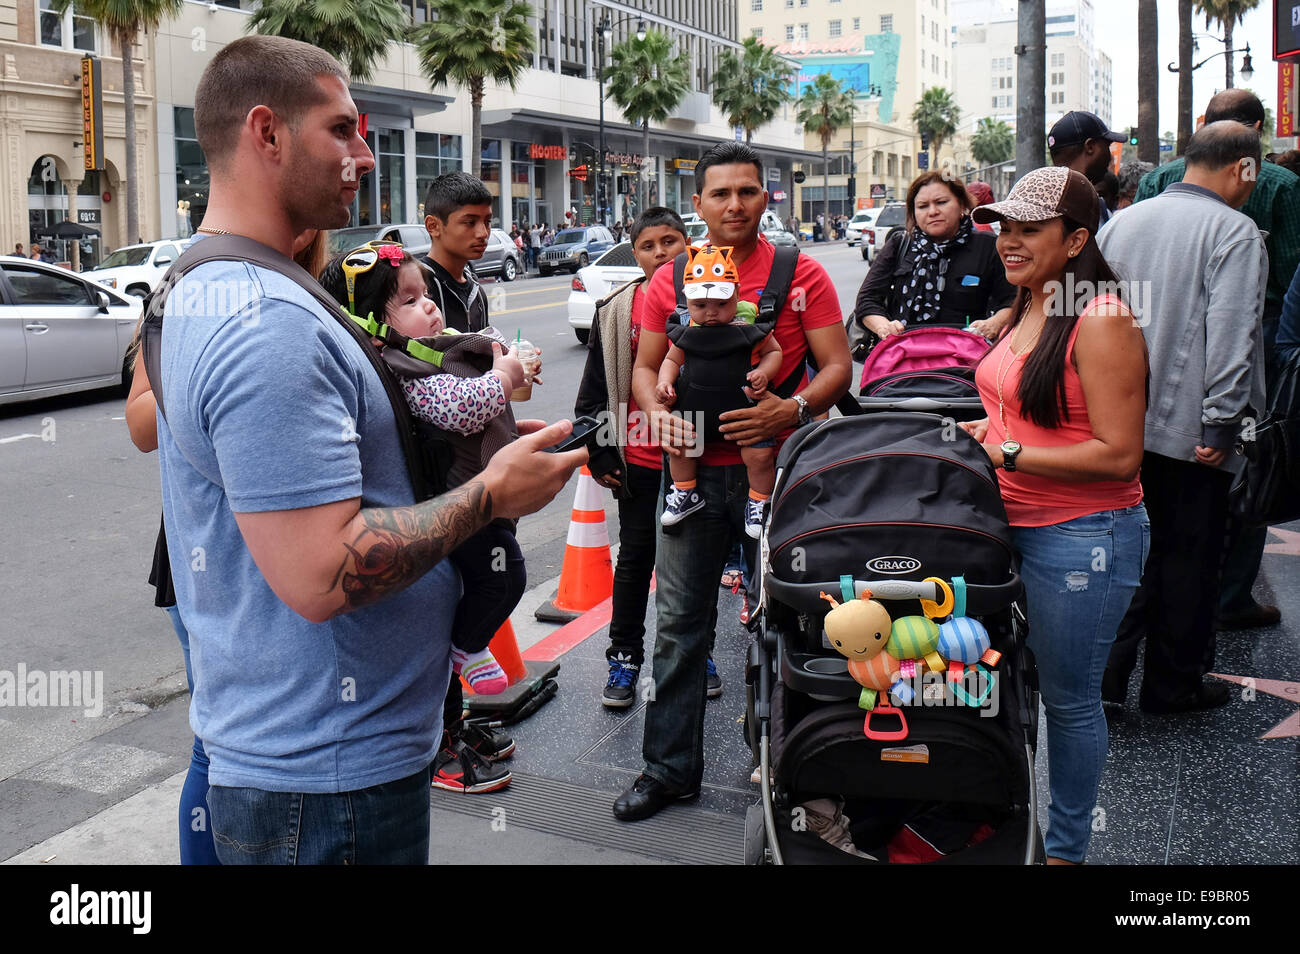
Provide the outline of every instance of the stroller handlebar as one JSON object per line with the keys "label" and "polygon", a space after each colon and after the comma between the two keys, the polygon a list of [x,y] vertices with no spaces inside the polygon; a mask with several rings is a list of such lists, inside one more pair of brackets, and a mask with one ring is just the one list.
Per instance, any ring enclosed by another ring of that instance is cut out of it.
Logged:
{"label": "stroller handlebar", "polygon": [[[966,615],[977,616],[1005,609],[1018,599],[1023,591],[1019,574],[1013,573],[1005,583],[990,585],[966,584]],[[819,594],[825,591],[839,593],[839,582],[805,583],[791,583],[783,581],[768,572],[763,582],[766,593],[803,611],[819,611],[826,607]],[[942,598],[935,582],[890,579],[874,580],[860,580],[854,579],[854,595],[861,596],[864,590],[870,590],[873,599],[892,600],[921,599],[937,602]]]}

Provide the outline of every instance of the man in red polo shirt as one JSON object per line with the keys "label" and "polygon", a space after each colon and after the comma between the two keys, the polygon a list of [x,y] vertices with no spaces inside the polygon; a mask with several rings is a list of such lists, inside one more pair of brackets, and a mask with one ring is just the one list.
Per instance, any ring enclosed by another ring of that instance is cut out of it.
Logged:
{"label": "man in red polo shirt", "polygon": [[[786,301],[773,329],[784,355],[777,381],[754,406],[721,415],[724,441],[705,446],[695,488],[706,504],[687,521],[660,531],[656,563],[656,643],[654,657],[654,695],[647,709],[643,746],[645,769],[633,786],[616,800],[613,814],[627,822],[649,817],[674,800],[698,795],[702,779],[706,664],[719,591],[717,585],[734,539],[753,547],[742,526],[748,487],[738,449],[771,438],[783,440],[794,427],[831,408],[850,386],[851,361],[836,292],[823,267],[809,256],[799,255]],[[775,247],[759,233],[760,220],[768,202],[760,156],[746,144],[727,141],[709,150],[696,164],[694,206],[708,226],[710,245],[733,247],[732,257],[739,269],[739,298],[757,303],[772,268]],[[691,423],[673,415],[655,398],[658,369],[668,351],[666,327],[677,301],[673,270],[665,265],[649,281],[632,385],[637,405],[646,411],[667,453],[681,456],[692,435]],[[793,374],[799,376],[792,397],[778,397],[779,385]],[[810,382],[804,369],[811,359],[819,370]]]}

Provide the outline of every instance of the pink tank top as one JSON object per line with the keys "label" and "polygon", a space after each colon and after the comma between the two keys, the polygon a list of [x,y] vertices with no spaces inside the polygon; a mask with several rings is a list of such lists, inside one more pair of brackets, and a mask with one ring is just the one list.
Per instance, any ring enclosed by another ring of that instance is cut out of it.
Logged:
{"label": "pink tank top", "polygon": [[[1069,337],[1065,360],[1065,386],[1067,415],[1055,429],[1044,428],[1022,417],[1018,394],[1021,372],[1028,355],[1016,356],[1010,349],[1010,334],[1003,337],[976,369],[976,383],[989,418],[986,442],[999,444],[1008,438],[998,414],[998,372],[1001,367],[1004,414],[1010,437],[1026,447],[1055,447],[1081,443],[1094,438],[1081,383],[1071,357],[1083,315]],[[1141,481],[1066,481],[999,469],[998,476],[1009,522],[1013,526],[1039,527],[1066,522],[1089,514],[1134,506],[1143,500]],[[1101,296],[1088,303],[1082,315],[1100,306],[1120,303],[1114,296]]]}

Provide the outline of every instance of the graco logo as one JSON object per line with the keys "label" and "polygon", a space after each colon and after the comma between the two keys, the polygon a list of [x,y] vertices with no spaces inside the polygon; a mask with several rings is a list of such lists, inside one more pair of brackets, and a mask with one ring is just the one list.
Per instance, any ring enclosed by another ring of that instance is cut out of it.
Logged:
{"label": "graco logo", "polygon": [[875,572],[888,575],[895,575],[911,573],[921,568],[921,562],[914,558],[895,555],[879,557],[866,562],[866,567]]}

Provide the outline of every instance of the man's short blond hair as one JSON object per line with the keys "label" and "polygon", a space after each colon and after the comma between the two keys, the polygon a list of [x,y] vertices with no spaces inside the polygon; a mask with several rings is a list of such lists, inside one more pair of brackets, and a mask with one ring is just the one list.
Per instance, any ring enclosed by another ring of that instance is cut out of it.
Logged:
{"label": "man's short blond hair", "polygon": [[200,80],[196,94],[194,119],[197,137],[210,169],[219,170],[226,166],[238,143],[241,128],[249,112],[258,105],[266,106],[295,129],[307,110],[326,101],[316,77],[335,76],[347,85],[349,78],[345,70],[332,55],[312,45],[277,36],[250,35],[228,44],[210,61]]}

